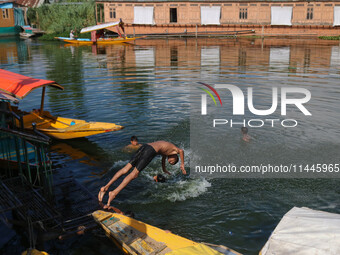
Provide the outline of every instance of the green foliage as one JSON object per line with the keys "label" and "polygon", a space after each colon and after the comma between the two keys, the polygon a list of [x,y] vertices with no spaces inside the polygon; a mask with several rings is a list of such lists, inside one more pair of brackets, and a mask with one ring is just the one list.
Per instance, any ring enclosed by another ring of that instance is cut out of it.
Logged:
{"label": "green foliage", "polygon": [[340,40],[340,36],[319,36],[319,39],[328,40]]}
{"label": "green foliage", "polygon": [[94,2],[85,2],[81,4],[69,4],[65,5],[59,4],[42,5],[41,7],[29,10],[28,17],[32,23],[34,23],[48,34],[64,34],[64,36],[66,32],[68,37],[71,29],[76,30],[78,34],[81,28],[96,24],[95,23],[94,8]]}

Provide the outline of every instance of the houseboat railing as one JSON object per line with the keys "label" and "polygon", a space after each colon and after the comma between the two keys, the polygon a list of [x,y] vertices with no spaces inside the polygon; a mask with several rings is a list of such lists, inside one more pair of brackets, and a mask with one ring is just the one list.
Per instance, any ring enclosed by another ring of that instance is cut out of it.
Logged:
{"label": "houseboat railing", "polygon": [[33,125],[33,132],[30,133],[24,129],[23,120],[21,116],[12,111],[4,110],[0,110],[1,119],[3,120],[0,127],[0,159],[2,162],[1,167],[1,178],[10,178],[20,175],[24,176],[32,186],[36,186],[43,187],[47,196],[52,196],[53,192],[52,164],[49,158],[47,148],[50,142],[50,138],[36,130],[35,125]]}

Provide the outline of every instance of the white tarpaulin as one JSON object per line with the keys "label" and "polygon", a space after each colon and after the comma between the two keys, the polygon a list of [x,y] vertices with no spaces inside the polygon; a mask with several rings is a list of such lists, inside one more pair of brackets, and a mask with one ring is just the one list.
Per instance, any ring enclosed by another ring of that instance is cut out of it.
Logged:
{"label": "white tarpaulin", "polygon": [[80,33],[84,33],[88,32],[95,31],[103,29],[110,27],[117,26],[122,21],[116,21],[118,22],[114,22],[106,23],[102,24],[88,27],[81,29]]}
{"label": "white tarpaulin", "polygon": [[201,6],[201,24],[205,25],[214,24],[220,24],[220,19],[221,7],[219,6],[211,6],[213,7],[207,6]]}
{"label": "white tarpaulin", "polygon": [[326,212],[318,211],[307,208],[301,208],[295,207],[287,213],[283,217],[262,249],[260,254],[265,255],[279,255],[283,254],[306,255],[340,255],[340,215]]}
{"label": "white tarpaulin", "polygon": [[272,6],[271,9],[271,25],[292,25],[291,21],[292,19],[292,11],[293,7],[288,7]]}
{"label": "white tarpaulin", "polygon": [[134,24],[154,24],[154,7],[148,7],[138,6],[134,6]]}
{"label": "white tarpaulin", "polygon": [[340,6],[334,6],[334,19],[333,26],[340,26]]}

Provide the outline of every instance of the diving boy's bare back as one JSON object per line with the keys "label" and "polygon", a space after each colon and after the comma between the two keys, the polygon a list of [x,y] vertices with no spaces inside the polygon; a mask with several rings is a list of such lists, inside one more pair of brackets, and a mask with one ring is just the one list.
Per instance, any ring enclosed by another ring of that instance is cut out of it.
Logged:
{"label": "diving boy's bare back", "polygon": [[178,153],[180,156],[181,163],[180,168],[183,174],[187,174],[184,167],[184,151],[173,144],[169,142],[163,141],[157,141],[152,143],[142,145],[137,151],[133,158],[131,159],[129,163],[116,173],[110,181],[104,186],[100,190],[98,196],[98,200],[101,202],[105,193],[112,184],[122,175],[127,173],[132,167],[134,167],[133,171],[128,175],[124,179],[120,185],[114,190],[109,193],[109,198],[106,207],[109,207],[111,202],[116,196],[129,182],[138,177],[139,172],[143,170],[152,160],[156,155],[162,155],[162,168],[164,172],[170,174],[166,169],[165,164],[166,158],[171,165],[175,165],[178,161]]}
{"label": "diving boy's bare back", "polygon": [[179,150],[181,150],[173,144],[169,142],[163,141],[158,141],[151,143],[147,143],[150,145],[154,148],[158,155],[159,154],[166,156],[177,154],[179,154]]}

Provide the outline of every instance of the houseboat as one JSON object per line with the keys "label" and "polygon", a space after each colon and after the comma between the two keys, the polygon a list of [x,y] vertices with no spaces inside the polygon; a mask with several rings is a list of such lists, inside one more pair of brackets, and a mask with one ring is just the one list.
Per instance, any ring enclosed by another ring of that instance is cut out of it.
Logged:
{"label": "houseboat", "polygon": [[262,0],[246,1],[233,0],[215,1],[198,1],[194,0],[180,1],[142,0],[135,1],[129,0],[96,0],[96,17],[98,23],[111,22],[118,17],[124,20],[127,34],[158,34],[169,35],[173,34],[190,35],[195,35],[204,33],[237,34],[245,30],[254,31],[255,35],[264,36],[283,35],[303,37],[304,36],[338,36],[340,33],[340,0],[328,1],[301,1],[289,0],[281,1],[277,0],[269,1]]}
{"label": "houseboat", "polygon": [[21,26],[24,26],[24,17],[23,10],[18,7],[19,6],[16,2],[12,1],[3,1],[5,2],[0,2],[0,11],[1,9],[0,18],[0,36],[6,36],[17,35],[22,31]]}

